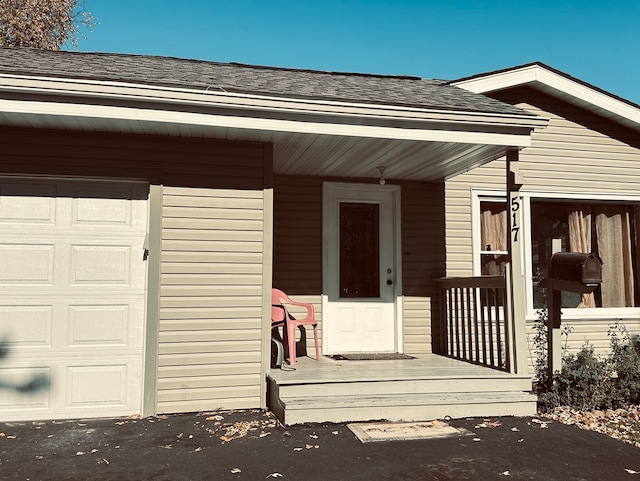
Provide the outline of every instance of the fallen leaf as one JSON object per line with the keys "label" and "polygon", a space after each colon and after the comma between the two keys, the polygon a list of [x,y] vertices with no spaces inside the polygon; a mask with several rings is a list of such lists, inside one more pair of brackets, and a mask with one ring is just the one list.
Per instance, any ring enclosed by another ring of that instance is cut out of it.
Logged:
{"label": "fallen leaf", "polygon": [[522,438],[518,440],[518,443],[520,443],[524,442],[524,438]]}
{"label": "fallen leaf", "polygon": [[512,429],[511,427],[511,431],[515,432],[519,432],[519,429],[517,427],[513,427]]}
{"label": "fallen leaf", "polygon": [[98,449],[93,449],[91,452],[92,454],[98,452]]}
{"label": "fallen leaf", "polygon": [[220,439],[224,442],[226,442],[231,441],[229,440],[231,439],[226,436],[221,436]]}
{"label": "fallen leaf", "polygon": [[311,434],[310,433],[309,437],[315,439],[319,438],[318,437],[315,433]]}
{"label": "fallen leaf", "polygon": [[271,434],[270,432],[263,432],[258,436],[261,438],[265,437]]}
{"label": "fallen leaf", "polygon": [[37,456],[36,457],[37,460],[41,460],[44,459],[44,456],[39,455]]}
{"label": "fallen leaf", "polygon": [[274,472],[267,476],[267,478],[276,478],[283,477],[283,475],[277,472]]}
{"label": "fallen leaf", "polygon": [[86,454],[85,452],[79,451],[76,454],[76,456],[81,456]]}
{"label": "fallen leaf", "polygon": [[114,423],[117,425],[121,425],[119,426],[124,425],[128,423],[125,421],[121,421]]}
{"label": "fallen leaf", "polygon": [[221,421],[225,418],[223,416],[217,415],[213,415],[215,416],[210,416],[205,419],[207,421]]}
{"label": "fallen leaf", "polygon": [[193,452],[199,452],[203,450],[203,448],[201,447],[196,448]]}
{"label": "fallen leaf", "polygon": [[6,439],[15,439],[18,437],[14,435],[8,435],[7,434]]}
{"label": "fallen leaf", "polygon": [[333,431],[332,434],[334,435],[338,435],[339,433],[339,431]]}
{"label": "fallen leaf", "polygon": [[241,469],[236,467],[236,468],[231,469],[231,473],[234,474],[236,474],[241,473]]}
{"label": "fallen leaf", "polygon": [[109,465],[110,463],[106,458],[102,458],[102,461],[101,462],[105,464]]}
{"label": "fallen leaf", "polygon": [[510,476],[510,472],[508,470],[506,471],[505,471],[499,474],[502,476]]}
{"label": "fallen leaf", "polygon": [[473,441],[476,442],[481,442],[481,438],[473,438]]}
{"label": "fallen leaf", "polygon": [[304,449],[301,447],[295,447],[293,450],[294,452],[301,451]]}
{"label": "fallen leaf", "polygon": [[634,474],[632,475],[640,474],[640,472],[638,471],[637,471],[630,469],[625,469],[625,471],[629,474]]}
{"label": "fallen leaf", "polygon": [[482,428],[486,428],[487,427],[486,423],[480,423],[475,426],[476,429]]}

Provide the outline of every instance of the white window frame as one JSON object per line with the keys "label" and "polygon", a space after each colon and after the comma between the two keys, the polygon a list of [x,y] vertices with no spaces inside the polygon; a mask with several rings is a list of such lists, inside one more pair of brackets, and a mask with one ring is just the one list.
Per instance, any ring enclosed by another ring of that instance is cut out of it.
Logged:
{"label": "white window frame", "polygon": [[[531,234],[531,200],[541,199],[562,201],[573,200],[593,203],[611,201],[640,203],[640,194],[627,193],[620,194],[535,191],[523,190],[520,194],[523,211],[523,223],[521,231],[523,248],[526,302],[526,320],[533,320],[537,318],[537,314],[533,306],[533,291],[532,284],[533,274],[531,261],[532,257]],[[484,201],[505,201],[506,197],[504,191],[494,190],[472,189],[472,219],[473,275],[481,275],[481,256],[482,252],[480,229],[480,203]],[[607,319],[616,320],[637,319],[640,315],[640,307],[620,307],[610,308],[599,307],[595,308],[562,308],[563,319],[570,320],[598,320]]]}

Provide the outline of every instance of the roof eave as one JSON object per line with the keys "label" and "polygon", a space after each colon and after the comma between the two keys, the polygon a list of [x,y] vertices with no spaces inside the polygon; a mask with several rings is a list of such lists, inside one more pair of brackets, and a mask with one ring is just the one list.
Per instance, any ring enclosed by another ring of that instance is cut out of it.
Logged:
{"label": "roof eave", "polygon": [[640,106],[544,65],[539,63],[534,63],[510,69],[467,78],[451,82],[451,84],[476,93],[485,94],[521,86],[529,86],[563,99],[578,106],[585,108],[636,130],[640,130]]}
{"label": "roof eave", "polygon": [[[546,125],[546,119],[526,114],[518,115],[481,112],[440,110],[378,104],[342,102],[232,93],[221,91],[170,88],[161,86],[69,79],[0,75],[0,91],[8,94],[2,110],[11,109],[33,115],[58,114],[84,116],[104,115],[125,118],[130,115],[136,120],[150,113],[148,121],[171,121],[200,124],[235,119],[238,127],[274,129],[302,129],[310,133],[336,133],[336,126],[342,135],[375,136],[430,141],[460,139],[463,133],[470,143],[496,143],[500,145],[525,146],[530,129]],[[226,113],[216,121],[213,111]],[[22,101],[22,97],[39,100]],[[260,115],[250,116],[248,112],[256,112]],[[292,125],[303,121],[306,125]]]}

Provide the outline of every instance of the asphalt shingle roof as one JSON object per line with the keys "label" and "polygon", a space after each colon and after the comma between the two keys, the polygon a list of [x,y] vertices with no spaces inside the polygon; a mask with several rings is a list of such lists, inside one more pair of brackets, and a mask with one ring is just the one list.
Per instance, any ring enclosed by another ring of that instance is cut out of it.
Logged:
{"label": "asphalt shingle roof", "polygon": [[0,47],[0,74],[67,78],[140,84],[201,90],[217,90],[229,92],[295,98],[392,105],[450,111],[464,111],[513,115],[532,115],[508,104],[450,85],[446,81],[407,76],[396,76],[330,72],[257,66],[232,63],[223,63],[167,57],[118,54],[36,50],[28,48]]}

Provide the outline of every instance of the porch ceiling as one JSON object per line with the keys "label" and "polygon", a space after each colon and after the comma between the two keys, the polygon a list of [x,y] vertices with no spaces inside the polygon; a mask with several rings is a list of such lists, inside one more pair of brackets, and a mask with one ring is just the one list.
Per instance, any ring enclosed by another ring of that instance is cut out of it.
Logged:
{"label": "porch ceiling", "polygon": [[395,179],[429,181],[443,180],[504,155],[505,146],[444,142],[432,142],[328,136],[289,135],[277,140],[274,144],[274,173],[288,175],[317,175],[341,177],[375,178],[379,177],[378,167],[385,167],[385,179]]}
{"label": "porch ceiling", "polygon": [[106,132],[163,135],[236,141],[252,141],[273,143],[274,149],[274,173],[284,175],[305,175],[362,178],[377,178],[379,174],[378,167],[385,166],[385,178],[392,179],[431,181],[446,179],[504,155],[506,146],[483,143],[465,143],[453,141],[432,141],[380,138],[368,136],[338,135],[242,128],[214,125],[196,125],[192,123],[157,121],[146,119],[114,118],[71,114],[0,111],[0,125],[5,126],[93,132]]}

